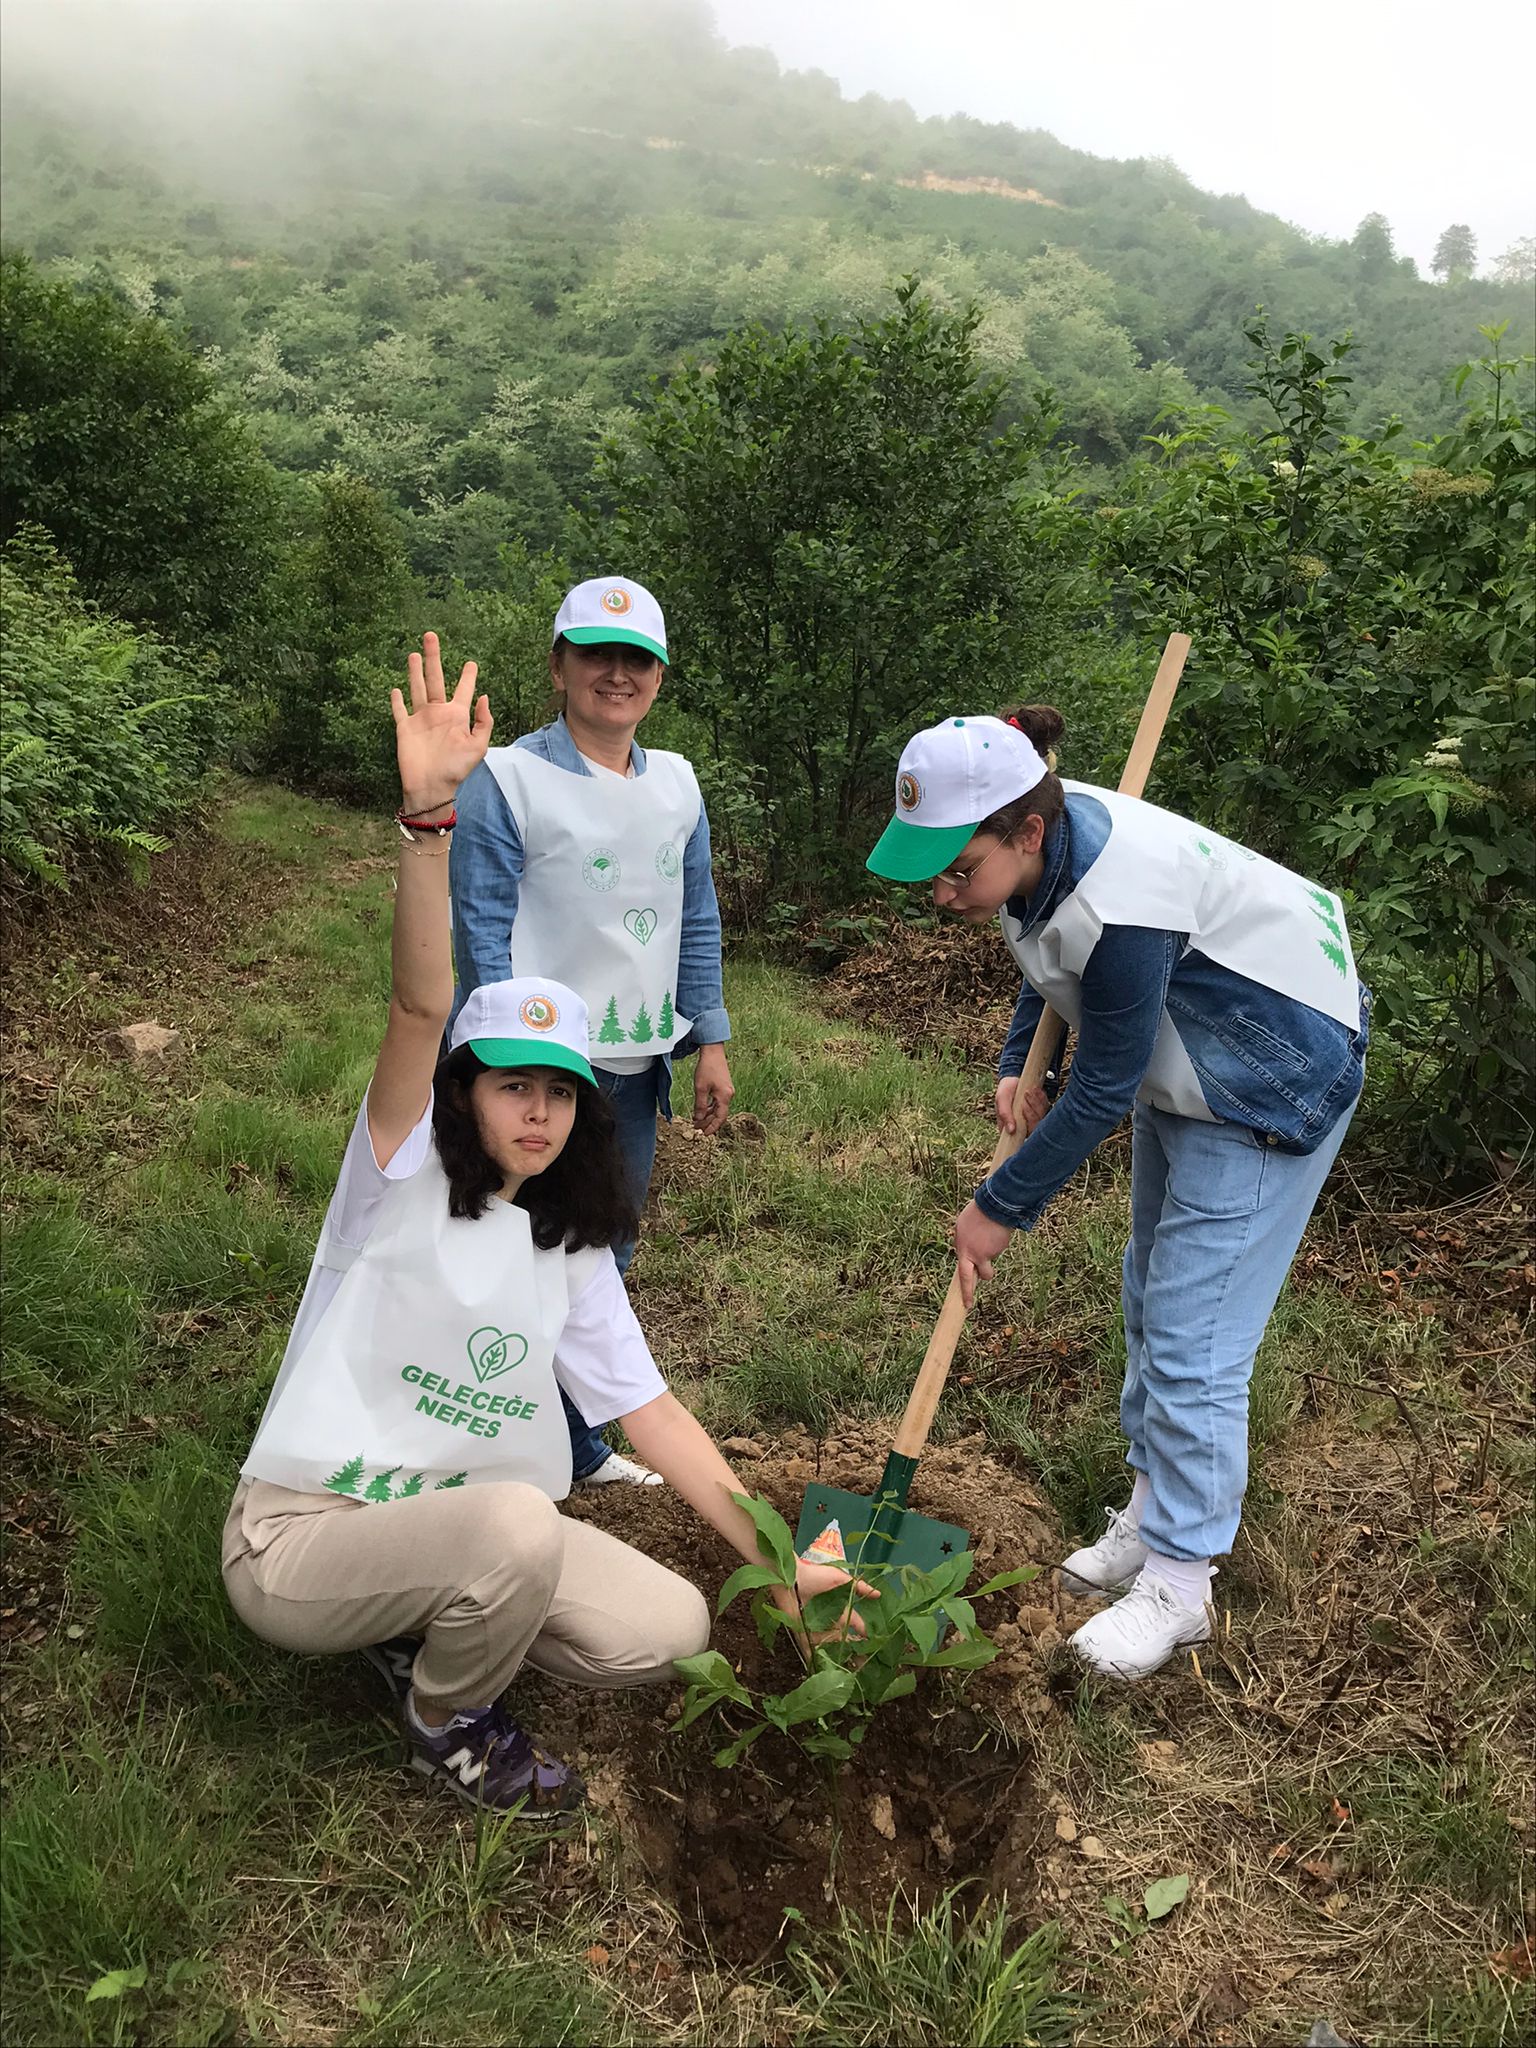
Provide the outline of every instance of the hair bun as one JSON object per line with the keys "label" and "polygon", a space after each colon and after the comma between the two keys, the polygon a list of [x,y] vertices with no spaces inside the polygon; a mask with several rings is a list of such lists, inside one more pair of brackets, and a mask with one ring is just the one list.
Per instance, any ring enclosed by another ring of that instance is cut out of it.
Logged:
{"label": "hair bun", "polygon": [[1056,768],[1055,747],[1065,734],[1065,722],[1056,707],[1041,705],[1022,705],[1000,714],[1006,722],[1013,725],[1028,738],[1053,772]]}

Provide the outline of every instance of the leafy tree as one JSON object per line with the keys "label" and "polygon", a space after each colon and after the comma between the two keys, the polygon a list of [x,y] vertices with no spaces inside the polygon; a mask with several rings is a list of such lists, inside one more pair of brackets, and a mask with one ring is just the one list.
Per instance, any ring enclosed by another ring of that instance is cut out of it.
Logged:
{"label": "leafy tree", "polygon": [[1536,281],[1536,236],[1522,238],[1512,244],[1496,261],[1493,274],[1498,283],[1526,285]]}
{"label": "leafy tree", "polygon": [[377,1503],[392,1499],[392,1482],[396,1472],[401,1468],[397,1466],[379,1472],[369,1483],[362,1496],[364,1500]]}
{"label": "leafy tree", "polygon": [[1475,269],[1476,257],[1476,243],[1471,228],[1465,224],[1453,224],[1441,232],[1431,262],[1431,271],[1446,282],[1456,282],[1470,277]]}
{"label": "leafy tree", "polygon": [[631,1041],[638,1043],[648,1043],[654,1038],[655,1034],[648,1008],[642,1001],[628,1035]]}
{"label": "leafy tree", "polygon": [[141,317],[103,290],[81,295],[66,284],[44,280],[23,254],[0,258],[0,411],[8,422],[0,460],[0,541],[30,522],[50,532],[73,566],[84,594],[131,621],[148,623],[170,639],[248,658],[260,643],[267,582],[277,563],[274,482],[244,426],[217,396],[211,375],[158,319]]}
{"label": "leafy tree", "polygon": [[1355,231],[1350,247],[1362,273],[1369,279],[1380,280],[1389,275],[1396,261],[1391,225],[1381,213],[1373,212],[1364,217]]}
{"label": "leafy tree", "polygon": [[1244,434],[1213,409],[1191,412],[1165,433],[1104,526],[1105,556],[1137,621],[1191,632],[1196,654],[1159,767],[1174,801],[1296,868],[1347,885],[1363,967],[1396,1048],[1398,1105],[1442,1152],[1525,1142],[1530,1054],[1520,1017],[1536,991],[1527,964],[1533,927],[1528,879],[1533,861],[1532,633],[1536,610],[1524,559],[1536,507],[1531,426],[1513,402],[1518,364],[1494,355],[1464,425],[1412,462],[1395,429],[1373,441],[1346,430],[1352,345],[1289,334],[1275,343],[1262,319],[1251,327],[1251,392],[1270,418],[1267,431]]}
{"label": "leafy tree", "polygon": [[598,1037],[600,1043],[613,1045],[626,1042],[626,1034],[619,1018],[615,996],[610,996]]}
{"label": "leafy tree", "polygon": [[759,769],[770,801],[771,848],[778,868],[813,872],[849,862],[854,820],[883,802],[892,760],[911,730],[961,695],[995,701],[1049,645],[1063,610],[1076,528],[1039,460],[1053,424],[1042,399],[1016,428],[995,431],[1002,381],[977,375],[978,310],[944,314],[910,280],[897,290],[895,311],[838,327],[824,319],[773,334],[758,326],[726,338],[712,363],[693,362],[653,395],[630,441],[609,443],[600,475],[616,509],[600,528],[608,547],[663,593],[688,663],[676,686],[685,703],[707,717],[716,746]]}
{"label": "leafy tree", "polygon": [[664,993],[658,1015],[657,1026],[658,1037],[669,1042],[675,1033],[675,1015],[670,990]]}
{"label": "leafy tree", "polygon": [[269,667],[265,707],[264,765],[314,788],[366,802],[387,800],[396,789],[392,727],[382,713],[400,670],[403,648],[418,626],[419,601],[396,520],[373,486],[343,473],[332,473],[309,488],[294,566],[295,643]]}

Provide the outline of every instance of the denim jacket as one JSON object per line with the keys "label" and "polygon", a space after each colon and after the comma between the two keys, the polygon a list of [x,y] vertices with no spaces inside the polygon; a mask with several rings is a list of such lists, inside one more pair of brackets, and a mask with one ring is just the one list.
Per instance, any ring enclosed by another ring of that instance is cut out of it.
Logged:
{"label": "denim jacket", "polygon": [[[508,979],[521,970],[511,961],[510,944],[525,863],[520,829],[488,764],[481,762],[457,794],[457,825],[449,862],[456,980],[455,1015],[470,992],[483,982]],[[723,999],[720,918],[712,874],[709,826],[703,809],[684,851],[682,924],[676,992],[676,1008],[693,1022],[690,1032],[662,1062],[669,1073],[672,1059],[730,1039],[730,1023]],[[561,716],[514,742],[572,774],[587,776],[591,772]],[[646,773],[646,753],[632,742],[631,759],[636,776]]]}
{"label": "denim jacket", "polygon": [[[1303,1154],[1314,1150],[1360,1092],[1368,1034],[1369,992],[1362,991],[1361,1023],[1356,1030],[1219,965],[1189,947],[1187,933],[1113,924],[1106,927],[1082,973],[1082,1022],[1066,1088],[1048,1116],[1014,1155],[976,1190],[977,1204],[990,1219],[1011,1228],[1031,1228],[1055,1194],[1130,1110],[1141,1086],[1165,1009],[1188,1055],[1214,1119],[1242,1124],[1272,1143]],[[1045,840],[1041,884],[1031,898],[1011,900],[1008,912],[1030,928],[1045,921],[1090,868],[1109,838],[1109,814],[1097,799],[1074,792]],[[1025,982],[999,1062],[999,1077],[1021,1074],[1043,1002]]]}

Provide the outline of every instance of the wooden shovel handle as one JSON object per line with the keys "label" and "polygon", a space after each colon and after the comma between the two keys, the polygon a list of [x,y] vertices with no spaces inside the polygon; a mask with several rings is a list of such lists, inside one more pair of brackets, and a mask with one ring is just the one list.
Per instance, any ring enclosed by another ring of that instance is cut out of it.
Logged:
{"label": "wooden shovel handle", "polygon": [[[967,1314],[957,1272],[952,1278],[893,1446],[897,1454],[914,1459],[920,1457],[930,1432],[939,1399],[945,1385]],[[1139,797],[1144,790],[1191,644],[1189,636],[1179,633],[1169,635],[1118,786],[1121,793]],[[1063,1021],[1048,1005],[1038,1021],[1015,1098],[1042,1084]],[[988,1174],[997,1171],[1024,1141],[1025,1134],[1017,1121],[1014,1133],[1000,1132]]]}

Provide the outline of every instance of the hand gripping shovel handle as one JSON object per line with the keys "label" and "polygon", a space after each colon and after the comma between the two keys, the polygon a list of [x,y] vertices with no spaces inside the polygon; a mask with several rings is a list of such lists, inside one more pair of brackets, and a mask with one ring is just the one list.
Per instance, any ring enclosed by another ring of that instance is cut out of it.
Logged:
{"label": "hand gripping shovel handle", "polygon": [[[926,1443],[967,1314],[956,1273],[951,1282],[894,1443],[894,1456],[916,1463]],[[1177,632],[1168,639],[1119,784],[1119,792],[1138,797],[1143,793],[1191,643],[1188,636]],[[1019,1095],[1042,1084],[1063,1022],[1047,1005],[1039,1021],[1018,1086]],[[989,1172],[995,1172],[1024,1141],[1021,1128],[1000,1134]]]}

